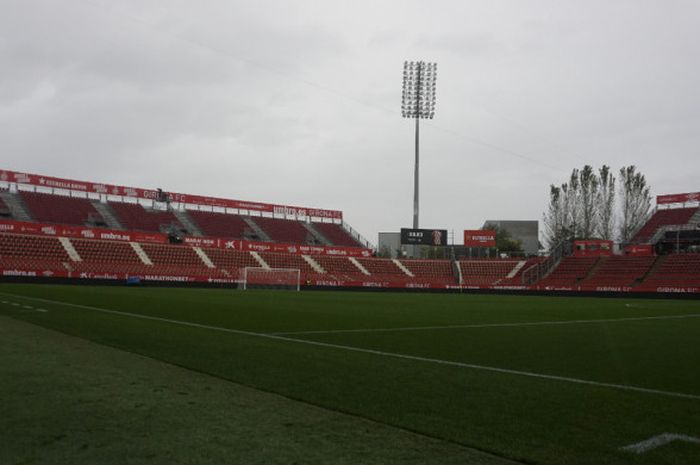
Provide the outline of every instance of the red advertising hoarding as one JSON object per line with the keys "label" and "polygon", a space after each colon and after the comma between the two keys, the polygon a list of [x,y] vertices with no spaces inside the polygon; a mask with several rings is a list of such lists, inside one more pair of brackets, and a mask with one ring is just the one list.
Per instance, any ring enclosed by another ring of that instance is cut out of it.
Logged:
{"label": "red advertising hoarding", "polygon": [[[34,223],[6,220],[0,220],[0,233],[26,234],[48,236],[130,242],[168,244],[168,236],[160,233],[132,232],[76,226]],[[369,257],[372,253],[371,249],[337,246],[317,246],[246,241],[225,238],[195,237],[188,236],[182,240],[188,245],[198,247],[231,249],[249,251],[311,255],[345,256],[350,257]]]}
{"label": "red advertising hoarding", "polygon": [[[155,200],[159,194],[156,190],[74,180],[6,170],[0,170],[0,181],[34,186],[38,187],[62,189],[90,193],[128,197],[140,199]],[[323,218],[342,220],[343,216],[341,211],[314,208],[262,203],[195,195],[167,192],[170,201],[175,202],[214,207],[218,207],[296,216]]]}
{"label": "red advertising hoarding", "polygon": [[625,247],[624,251],[625,255],[636,256],[653,256],[653,246],[650,244],[638,244],[636,245],[630,245]]}
{"label": "red advertising hoarding", "polygon": [[464,247],[496,247],[496,230],[464,230]]}
{"label": "red advertising hoarding", "polygon": [[[501,286],[463,286],[436,281],[420,282],[405,280],[373,280],[369,277],[365,280],[360,281],[342,280],[329,276],[329,279],[313,279],[304,283],[310,285],[324,287],[382,288],[405,289],[435,289],[450,290],[511,289],[537,291],[599,292],[612,293],[652,293],[675,294],[700,294],[700,287],[684,286],[648,286],[642,285],[634,287],[624,286],[574,286],[564,287],[548,286],[542,287],[538,285],[505,287]],[[136,277],[145,282],[194,283],[206,283],[213,284],[234,285],[238,283],[239,279],[200,275],[144,274],[73,272],[64,269],[50,269],[3,267],[0,263],[0,277],[11,278],[65,278],[80,279],[125,280]]]}
{"label": "red advertising hoarding", "polygon": [[661,205],[666,204],[679,203],[696,202],[700,202],[700,191],[695,193],[689,193],[675,194],[661,195],[657,196],[657,204]]}
{"label": "red advertising hoarding", "polygon": [[98,228],[65,225],[47,224],[25,222],[5,220],[0,220],[0,232],[19,234],[25,234],[62,237],[105,240],[127,242],[154,243],[167,243],[168,241],[166,234],[155,233],[135,232],[120,231]]}
{"label": "red advertising hoarding", "polygon": [[586,257],[609,256],[613,255],[613,241],[603,240],[578,240],[574,242],[574,250],[573,255],[577,257]]}

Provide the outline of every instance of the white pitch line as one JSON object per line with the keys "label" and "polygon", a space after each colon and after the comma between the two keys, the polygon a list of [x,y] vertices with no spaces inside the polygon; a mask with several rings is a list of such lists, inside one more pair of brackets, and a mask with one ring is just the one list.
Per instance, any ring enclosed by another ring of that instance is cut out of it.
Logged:
{"label": "white pitch line", "polygon": [[374,355],[399,359],[416,361],[448,366],[505,374],[584,385],[607,388],[700,401],[700,395],[661,390],[621,384],[600,382],[582,379],[487,366],[454,361],[450,361],[425,357],[369,349],[294,338],[270,334],[260,333],[214,326],[185,321],[140,314],[72,303],[5,293],[0,294],[53,304],[85,309],[103,313],[129,317],[215,331],[281,341],[347,351]]}
{"label": "white pitch line", "polygon": [[700,314],[685,314],[683,315],[674,315],[639,317],[631,317],[604,319],[578,320],[559,320],[532,322],[498,323],[475,324],[459,325],[426,326],[416,327],[379,328],[353,329],[317,330],[286,332],[280,332],[268,333],[274,335],[300,335],[348,333],[395,332],[450,329],[487,328],[510,327],[544,326],[557,325],[590,324],[637,321],[695,318],[700,317]]}
{"label": "white pitch line", "polygon": [[700,444],[700,439],[686,435],[671,433],[663,433],[640,442],[619,448],[621,450],[641,454],[677,440],[691,443]]}

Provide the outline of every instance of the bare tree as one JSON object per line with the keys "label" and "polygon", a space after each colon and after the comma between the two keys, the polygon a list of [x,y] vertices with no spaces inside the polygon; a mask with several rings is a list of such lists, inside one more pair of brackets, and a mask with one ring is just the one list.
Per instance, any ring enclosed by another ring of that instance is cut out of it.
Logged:
{"label": "bare tree", "polygon": [[585,239],[594,238],[598,216],[598,207],[597,198],[599,183],[598,177],[593,169],[590,165],[585,165],[579,173],[579,194],[577,199],[578,207],[578,213],[580,217],[578,236]]}
{"label": "bare tree", "polygon": [[568,182],[561,185],[564,199],[565,213],[565,227],[568,237],[575,238],[580,236],[581,218],[580,188],[579,173],[579,169],[573,169]]}
{"label": "bare tree", "polygon": [[599,189],[597,193],[596,199],[598,218],[596,222],[596,233],[599,238],[607,240],[614,240],[615,222],[614,211],[615,203],[615,184],[616,180],[609,166],[603,165],[599,170]]}
{"label": "bare tree", "polygon": [[547,246],[550,250],[558,244],[564,238],[565,220],[565,214],[562,193],[562,189],[554,185],[550,185],[550,200],[547,211],[544,215],[543,221],[545,229],[545,238]]}
{"label": "bare tree", "polygon": [[651,202],[650,189],[647,185],[645,176],[636,171],[636,167],[633,165],[621,169],[620,174],[621,221],[620,226],[620,241],[623,243],[628,243],[643,224],[651,208]]}

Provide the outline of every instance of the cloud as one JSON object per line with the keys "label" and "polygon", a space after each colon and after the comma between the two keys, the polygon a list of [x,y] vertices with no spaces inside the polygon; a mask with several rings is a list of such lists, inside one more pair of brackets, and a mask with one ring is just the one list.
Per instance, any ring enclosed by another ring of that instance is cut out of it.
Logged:
{"label": "cloud", "polygon": [[0,22],[0,143],[3,168],[226,197],[342,209],[352,225],[373,241],[378,230],[396,230],[411,223],[413,186],[413,122],[400,117],[401,64],[406,58],[439,62],[437,116],[421,126],[422,214],[426,226],[458,230],[481,225],[486,218],[540,219],[550,183],[560,183],[574,166],[638,164],[657,193],[699,190],[692,169],[697,159],[700,95],[695,90],[700,78],[700,42],[695,22],[699,7],[694,1],[662,5],[655,2],[471,2],[443,1],[431,6],[419,1],[253,2],[137,2],[16,0],[5,3]]}

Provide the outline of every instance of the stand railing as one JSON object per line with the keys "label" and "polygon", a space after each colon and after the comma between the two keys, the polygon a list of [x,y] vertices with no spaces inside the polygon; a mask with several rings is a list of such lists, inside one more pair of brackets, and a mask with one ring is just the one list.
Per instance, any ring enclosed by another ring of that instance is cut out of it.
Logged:
{"label": "stand railing", "polygon": [[563,257],[571,254],[572,244],[569,240],[564,240],[552,249],[548,258],[540,263],[535,264],[523,271],[522,276],[522,283],[525,285],[531,285],[547,276],[559,263]]}
{"label": "stand railing", "polygon": [[347,223],[348,222],[343,221],[342,226],[353,238],[359,242],[365,247],[376,251],[377,247],[366,239],[358,232]]}

